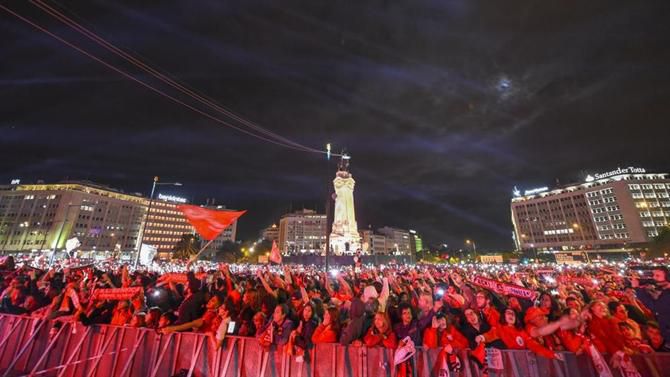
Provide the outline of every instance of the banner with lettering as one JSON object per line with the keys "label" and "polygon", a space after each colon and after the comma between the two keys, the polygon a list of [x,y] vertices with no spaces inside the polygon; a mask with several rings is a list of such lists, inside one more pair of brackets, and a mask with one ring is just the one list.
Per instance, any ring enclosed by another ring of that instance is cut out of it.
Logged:
{"label": "banner with lettering", "polygon": [[472,283],[483,288],[488,289],[496,293],[508,296],[514,296],[530,300],[534,300],[537,296],[539,294],[535,291],[515,285],[503,283],[498,281],[486,278],[480,276],[476,276],[472,279]]}
{"label": "banner with lettering", "polygon": [[143,287],[130,287],[128,288],[122,288],[100,289],[95,289],[93,296],[93,300],[129,300],[138,295],[139,294],[143,294]]}
{"label": "banner with lettering", "polygon": [[580,277],[568,276],[559,276],[557,280],[561,283],[572,283],[579,284],[586,287],[589,287],[594,285],[593,279],[591,278]]}
{"label": "banner with lettering", "polygon": [[[176,284],[188,284],[188,278],[186,273],[165,273],[159,277],[158,282],[164,282],[166,283],[173,282]],[[199,281],[205,278],[207,274],[203,272],[204,273],[198,273],[194,275]]]}

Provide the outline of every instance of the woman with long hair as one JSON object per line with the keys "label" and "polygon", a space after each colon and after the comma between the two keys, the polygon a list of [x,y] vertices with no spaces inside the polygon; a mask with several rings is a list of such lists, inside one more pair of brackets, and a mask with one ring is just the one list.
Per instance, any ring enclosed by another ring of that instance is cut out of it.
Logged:
{"label": "woman with long hair", "polygon": [[254,287],[246,290],[242,298],[242,307],[239,314],[238,319],[240,323],[238,324],[239,328],[238,335],[250,337],[255,336],[258,329],[254,326],[253,319],[254,315],[260,311],[261,307],[261,300],[258,292]]}
{"label": "woman with long hair", "polygon": [[397,338],[391,327],[390,320],[387,314],[379,312],[374,315],[373,324],[365,335],[363,339],[365,346],[370,347],[383,347],[391,349],[395,349],[397,346]]}
{"label": "woman with long hair", "polygon": [[593,344],[599,352],[612,354],[624,349],[624,340],[622,335],[618,326],[618,321],[610,315],[607,305],[602,301],[593,301],[589,307],[590,319],[587,325],[587,331],[591,336]]}
{"label": "woman with long hair", "polygon": [[323,343],[337,343],[339,338],[340,329],[339,318],[339,309],[335,307],[329,307],[324,313],[324,320],[315,330],[312,336],[312,341],[314,344]]}
{"label": "woman with long hair", "polygon": [[294,348],[293,353],[299,356],[305,353],[303,352],[310,349],[313,347],[312,338],[314,332],[318,325],[318,320],[315,311],[314,306],[312,302],[307,302],[303,307],[300,313],[298,327],[292,331],[290,341],[291,344]]}
{"label": "woman with long hair", "polygon": [[482,335],[476,337],[476,343],[489,342],[495,339],[501,339],[508,349],[519,350],[529,349],[534,353],[541,356],[552,359],[557,359],[561,360],[564,358],[559,354],[555,353],[540,344],[532,338],[528,334],[524,329],[520,319],[512,308],[506,308],[500,319],[500,323],[490,331]]}
{"label": "woman with long hair", "polygon": [[555,321],[560,317],[561,313],[561,309],[558,301],[548,292],[541,292],[539,299],[539,308],[543,310],[549,321]]}

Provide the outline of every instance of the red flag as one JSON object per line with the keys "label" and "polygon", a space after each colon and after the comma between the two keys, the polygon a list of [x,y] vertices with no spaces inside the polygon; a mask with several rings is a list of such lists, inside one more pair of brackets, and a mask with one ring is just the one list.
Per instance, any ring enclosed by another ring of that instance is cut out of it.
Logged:
{"label": "red flag", "polygon": [[276,243],[273,239],[273,243],[269,259],[273,262],[280,264],[282,263],[282,257],[278,247]]}
{"label": "red flag", "polygon": [[193,226],[203,239],[209,241],[215,239],[219,234],[243,215],[246,211],[232,211],[212,210],[193,205],[180,205],[176,207],[185,215],[188,222]]}

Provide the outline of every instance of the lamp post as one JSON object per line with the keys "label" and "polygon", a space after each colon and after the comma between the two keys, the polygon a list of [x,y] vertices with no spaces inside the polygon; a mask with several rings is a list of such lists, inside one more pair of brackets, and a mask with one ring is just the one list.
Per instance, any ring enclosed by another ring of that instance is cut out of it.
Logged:
{"label": "lamp post", "polygon": [[163,185],[182,186],[182,184],[178,182],[159,182],[159,177],[155,176],[153,180],[152,190],[151,191],[150,196],[144,223],[143,223],[138,242],[135,261],[134,262],[134,268],[136,269],[138,265],[141,248],[143,241],[144,235],[152,206],[155,189],[157,185]]}
{"label": "lamp post", "polygon": [[467,239],[466,242],[466,244],[471,245],[474,253],[475,263],[476,261],[477,255],[476,244],[474,240]]}

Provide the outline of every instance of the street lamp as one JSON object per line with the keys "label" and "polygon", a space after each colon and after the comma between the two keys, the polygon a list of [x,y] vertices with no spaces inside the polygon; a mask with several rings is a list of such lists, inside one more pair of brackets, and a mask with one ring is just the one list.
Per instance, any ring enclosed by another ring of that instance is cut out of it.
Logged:
{"label": "street lamp", "polygon": [[134,268],[136,269],[138,265],[141,248],[143,241],[144,235],[152,206],[153,202],[153,198],[156,186],[159,185],[163,185],[182,186],[182,183],[176,182],[159,182],[159,177],[155,176],[153,180],[152,190],[151,191],[145,219],[143,224],[138,242],[135,261],[134,264]]}
{"label": "street lamp", "polygon": [[476,262],[477,255],[476,244],[474,240],[471,240],[467,239],[465,244],[472,245],[473,250],[475,259]]}

